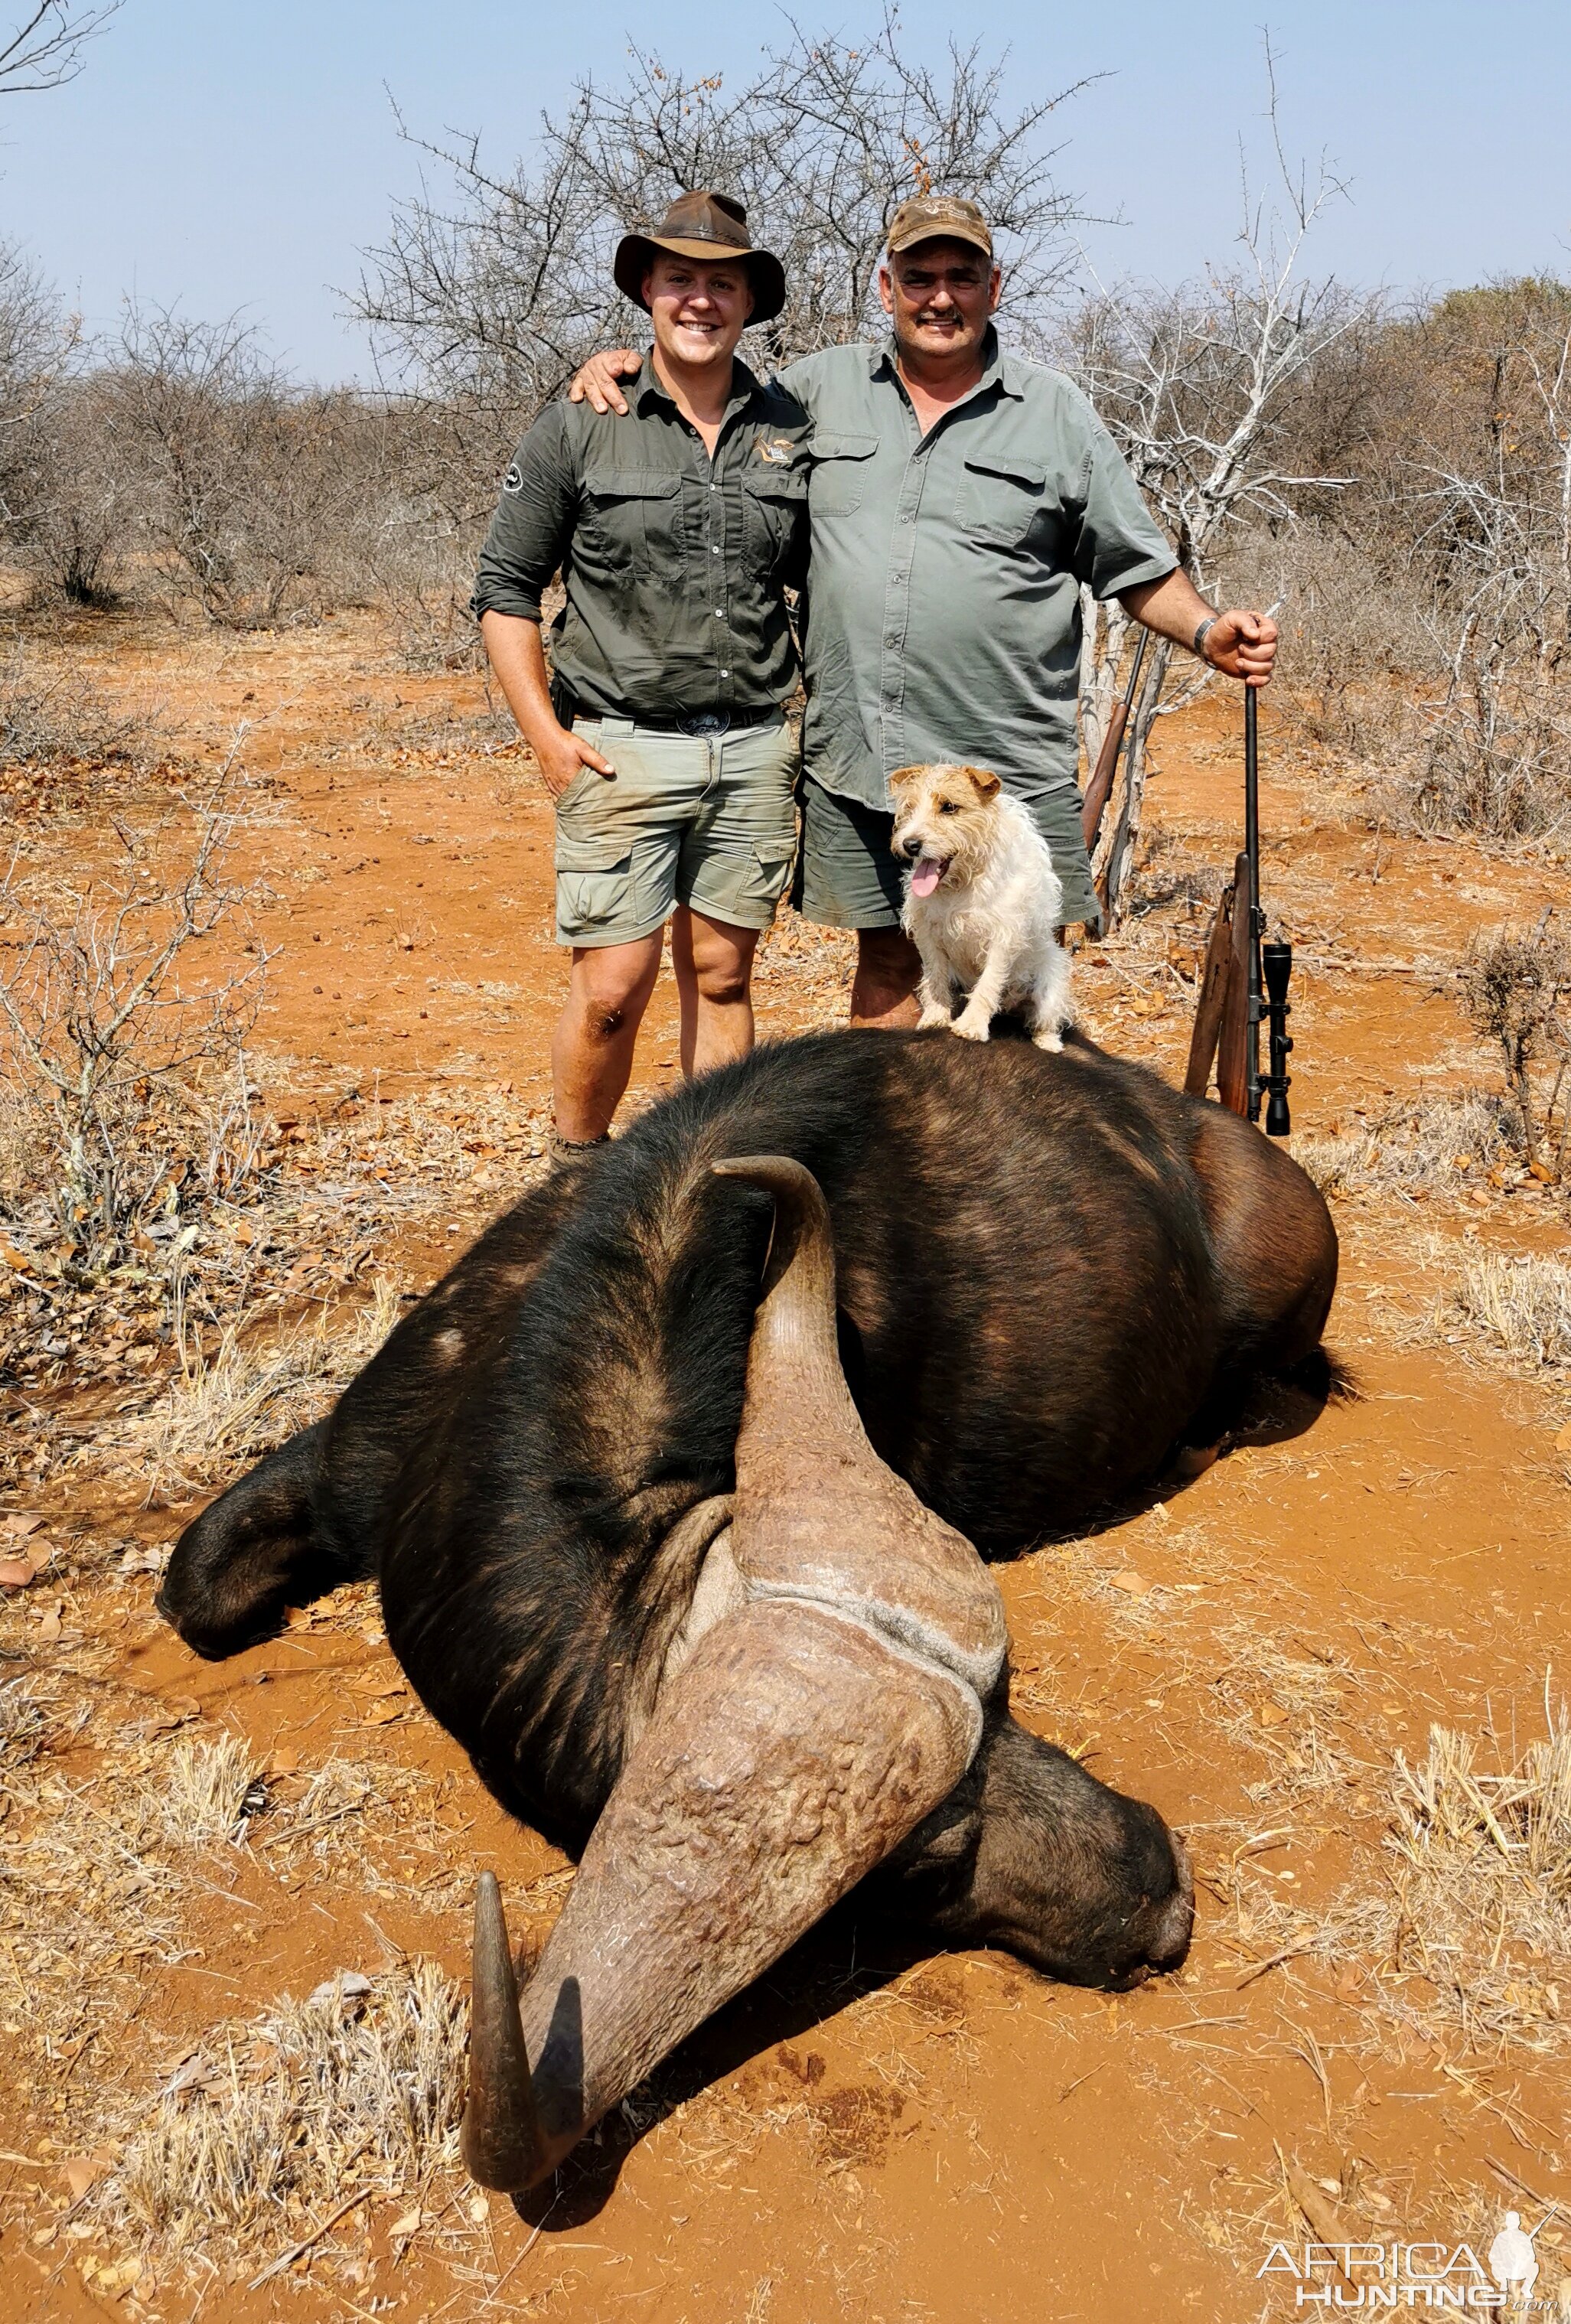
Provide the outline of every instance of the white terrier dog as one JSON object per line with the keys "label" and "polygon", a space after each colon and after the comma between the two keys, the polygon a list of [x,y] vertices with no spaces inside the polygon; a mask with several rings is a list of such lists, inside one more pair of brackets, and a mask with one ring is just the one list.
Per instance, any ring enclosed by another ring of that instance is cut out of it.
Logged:
{"label": "white terrier dog", "polygon": [[[987,1041],[992,1019],[1002,1008],[1021,1007],[1037,1047],[1061,1050],[1063,1027],[1071,1020],[1069,954],[1056,940],[1063,892],[1049,848],[1022,806],[1003,790],[998,775],[969,766],[941,764],[908,766],[889,778],[896,804],[892,852],[910,866],[901,923],[918,947],[922,964],[920,1027],[945,1026],[971,1040]],[[956,996],[966,996],[960,1016],[952,1015]]]}

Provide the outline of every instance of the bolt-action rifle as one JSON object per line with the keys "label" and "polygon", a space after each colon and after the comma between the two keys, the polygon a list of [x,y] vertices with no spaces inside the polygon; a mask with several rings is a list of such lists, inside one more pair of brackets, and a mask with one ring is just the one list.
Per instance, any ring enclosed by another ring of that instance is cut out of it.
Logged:
{"label": "bolt-action rifle", "polygon": [[[1266,1132],[1282,1138],[1290,1131],[1287,1059],[1294,1046],[1286,1029],[1292,956],[1288,942],[1262,943],[1266,919],[1261,906],[1258,779],[1258,706],[1256,688],[1246,687],[1244,705],[1245,780],[1245,845],[1235,860],[1234,880],[1224,894],[1207,941],[1184,1088],[1191,1095],[1205,1096],[1215,1058],[1219,1101],[1230,1111],[1258,1122],[1264,1100]],[[1261,1022],[1269,1027],[1269,1069],[1261,1069]]]}
{"label": "bolt-action rifle", "polygon": [[1118,761],[1134,700],[1151,632],[1141,627],[1123,696],[1113,706],[1098,755],[1082,798],[1083,835],[1088,856],[1095,851],[1116,773]]}

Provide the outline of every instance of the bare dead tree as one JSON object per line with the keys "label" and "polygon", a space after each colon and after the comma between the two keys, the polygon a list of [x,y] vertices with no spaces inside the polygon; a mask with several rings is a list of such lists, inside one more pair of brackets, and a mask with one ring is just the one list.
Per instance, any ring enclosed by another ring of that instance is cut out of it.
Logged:
{"label": "bare dead tree", "polygon": [[[1243,170],[1243,263],[1201,284],[1174,290],[1131,285],[1094,292],[1071,320],[1061,360],[1086,390],[1127,458],[1149,503],[1169,533],[1182,567],[1204,593],[1223,544],[1250,518],[1290,526],[1307,493],[1338,490],[1346,477],[1294,472],[1280,462],[1282,423],[1293,391],[1367,311],[1368,303],[1348,296],[1330,279],[1307,282],[1300,273],[1306,242],[1323,210],[1344,189],[1325,164],[1315,180],[1289,163],[1280,139],[1274,62],[1267,43],[1270,139],[1279,194],[1273,208],[1252,194]],[[1166,686],[1172,648],[1155,640],[1129,724],[1121,784],[1095,858],[1098,886],[1115,918],[1128,886],[1140,835],[1149,739],[1154,721],[1192,699],[1209,674],[1187,670],[1177,688]],[[1082,672],[1082,712],[1088,749],[1095,753],[1114,697],[1130,623],[1115,604],[1088,607]]]}
{"label": "bare dead tree", "polygon": [[23,535],[35,498],[35,474],[40,445],[47,430],[42,424],[71,378],[82,339],[79,318],[66,311],[51,286],[16,245],[0,244],[0,521],[13,546]]}
{"label": "bare dead tree", "polygon": [[629,334],[637,318],[611,286],[610,260],[618,235],[658,219],[678,190],[711,183],[736,193],[785,263],[790,300],[759,352],[767,362],[860,336],[880,325],[873,292],[877,258],[899,201],[918,190],[971,193],[989,209],[1009,261],[1012,308],[1039,311],[1065,270],[1064,234],[1076,206],[1057,185],[1047,124],[1072,90],[1009,111],[1004,101],[1006,62],[954,44],[936,72],[910,59],[892,8],[866,42],[813,37],[791,22],[789,43],[734,93],[717,77],[672,77],[654,56],[635,51],[627,80],[607,90],[586,79],[565,115],[543,118],[533,159],[498,177],[481,164],[477,142],[416,143],[452,183],[448,207],[424,193],[398,210],[388,242],[370,254],[352,308],[369,326],[392,377],[430,394],[462,395],[516,429],[558,393],[594,346]]}
{"label": "bare dead tree", "polygon": [[0,95],[37,94],[60,87],[75,78],[86,65],[82,51],[87,42],[102,32],[121,6],[121,0],[39,0],[0,49]]}
{"label": "bare dead tree", "polygon": [[1421,826],[1477,829],[1505,840],[1557,836],[1571,825],[1571,289],[1549,281],[1529,281],[1452,297],[1440,312],[1469,335],[1461,376],[1471,374],[1483,425],[1458,430],[1444,409],[1424,416],[1424,440],[1404,462],[1392,502],[1408,524],[1415,576],[1426,592],[1423,620],[1445,690],[1426,714],[1428,733],[1409,788],[1409,808]]}

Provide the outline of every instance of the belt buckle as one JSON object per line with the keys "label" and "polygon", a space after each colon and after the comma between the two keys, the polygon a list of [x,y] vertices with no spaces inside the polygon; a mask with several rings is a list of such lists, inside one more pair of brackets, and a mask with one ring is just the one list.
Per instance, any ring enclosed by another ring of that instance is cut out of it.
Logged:
{"label": "belt buckle", "polygon": [[723,734],[728,731],[731,723],[729,714],[708,713],[678,720],[679,730],[686,735],[697,738],[707,738]]}

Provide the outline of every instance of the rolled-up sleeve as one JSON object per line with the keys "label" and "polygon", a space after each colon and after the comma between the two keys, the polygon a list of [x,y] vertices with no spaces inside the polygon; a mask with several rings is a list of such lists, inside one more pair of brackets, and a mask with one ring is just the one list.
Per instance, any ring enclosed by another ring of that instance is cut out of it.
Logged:
{"label": "rolled-up sleeve", "polygon": [[567,439],[563,408],[556,404],[540,416],[522,438],[504,478],[501,494],[481,555],[470,607],[476,619],[492,611],[540,622],[543,594],[559,567],[570,537],[577,500],[577,481]]}
{"label": "rolled-up sleeve", "polygon": [[1164,533],[1152,519],[1134,477],[1111,435],[1084,398],[1075,396],[1086,436],[1077,529],[1069,562],[1076,576],[1099,601],[1165,576],[1175,569],[1178,561]]}

